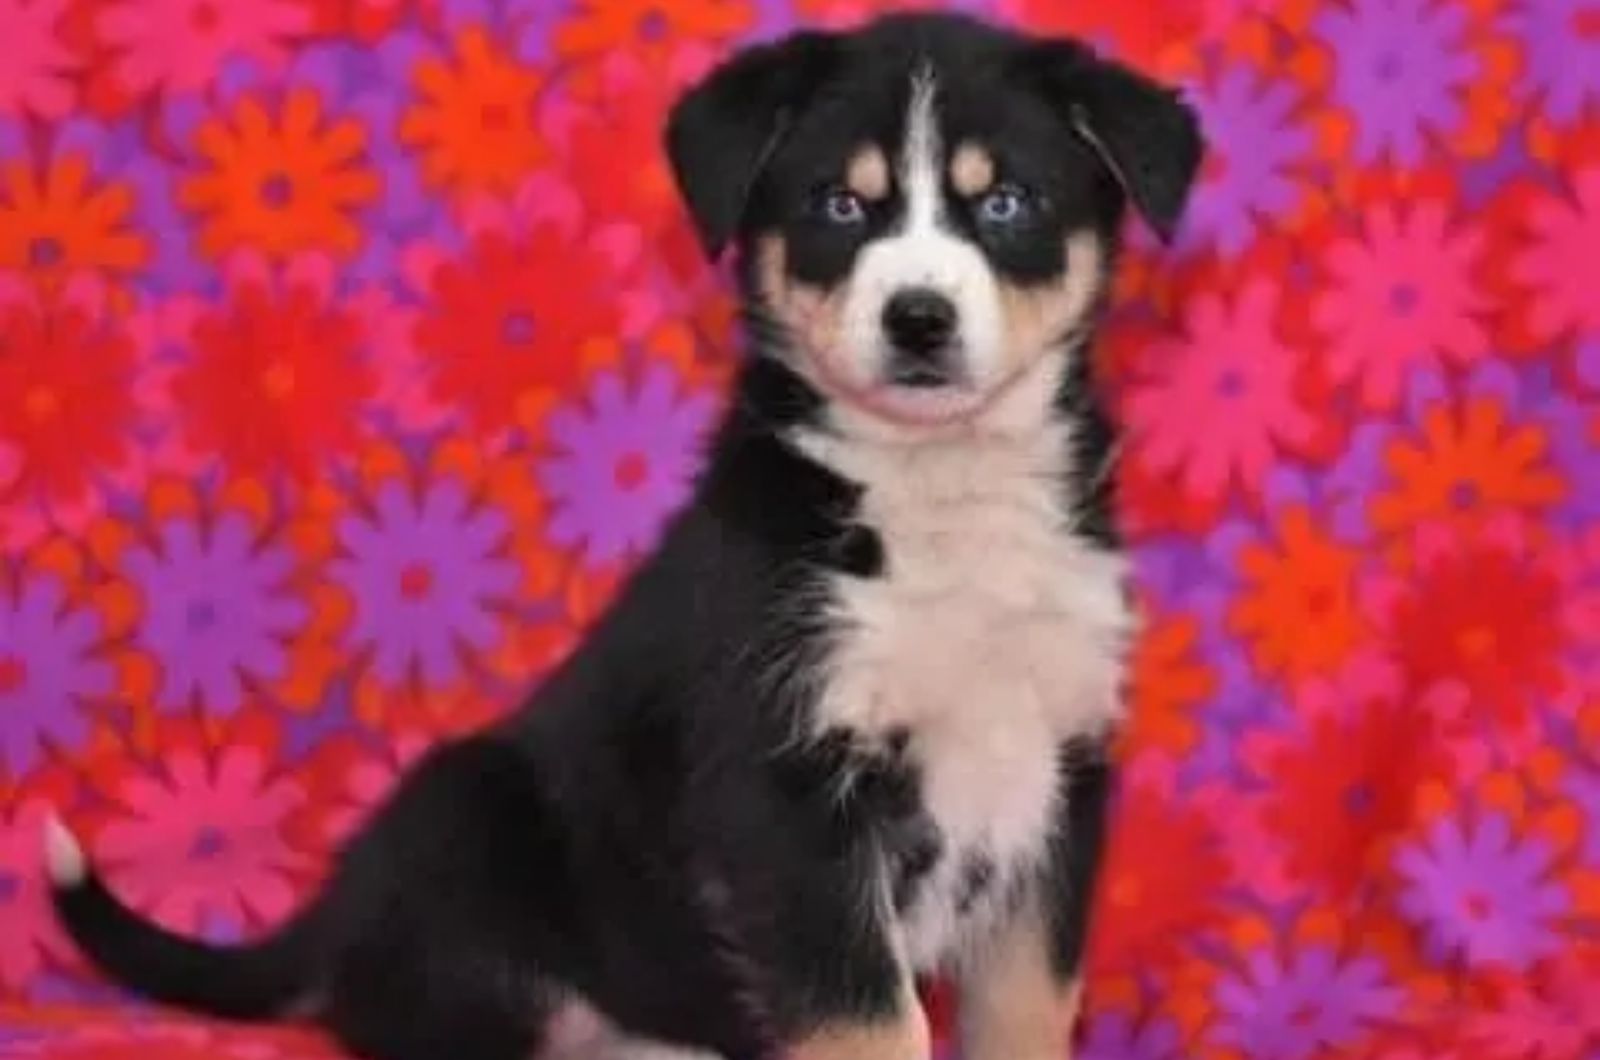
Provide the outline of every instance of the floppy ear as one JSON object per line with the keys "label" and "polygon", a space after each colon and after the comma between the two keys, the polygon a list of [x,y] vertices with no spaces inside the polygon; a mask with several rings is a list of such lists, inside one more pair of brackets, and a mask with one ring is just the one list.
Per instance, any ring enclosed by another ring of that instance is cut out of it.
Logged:
{"label": "floppy ear", "polygon": [[1197,115],[1179,94],[1122,65],[1098,57],[1085,47],[1072,41],[1051,41],[1031,46],[1023,67],[1032,83],[1098,157],[1123,190],[1133,207],[1164,242],[1172,241],[1203,157],[1204,145]]}
{"label": "floppy ear", "polygon": [[714,259],[739,230],[762,169],[779,147],[792,119],[832,68],[838,40],[829,34],[806,32],[742,51],[717,68],[676,103],[667,122],[666,147],[678,186],[706,252]]}

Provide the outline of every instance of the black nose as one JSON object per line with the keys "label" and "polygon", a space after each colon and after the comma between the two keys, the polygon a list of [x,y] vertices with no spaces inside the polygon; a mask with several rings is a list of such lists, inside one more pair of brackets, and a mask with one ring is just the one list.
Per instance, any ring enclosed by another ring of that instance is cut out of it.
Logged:
{"label": "black nose", "polygon": [[942,294],[927,288],[911,288],[899,292],[890,298],[883,312],[883,325],[890,342],[898,349],[915,355],[935,352],[949,343],[955,332],[957,321],[956,306]]}
{"label": "black nose", "polygon": [[927,288],[911,288],[897,293],[890,298],[883,311],[883,329],[895,352],[889,374],[895,383],[911,386],[938,386],[950,382],[950,365],[947,349],[956,332],[958,317],[955,305],[942,294]]}

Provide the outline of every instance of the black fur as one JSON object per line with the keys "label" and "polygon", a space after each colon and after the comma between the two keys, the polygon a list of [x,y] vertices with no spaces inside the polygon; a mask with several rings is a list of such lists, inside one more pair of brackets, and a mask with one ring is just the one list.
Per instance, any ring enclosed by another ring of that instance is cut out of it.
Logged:
{"label": "black fur", "polygon": [[[628,1033],[744,1059],[771,1055],[828,1021],[890,1013],[899,999],[895,952],[863,895],[888,870],[899,904],[948,852],[921,809],[913,734],[897,730],[873,747],[842,733],[799,741],[830,640],[822,588],[836,572],[881,578],[896,562],[877,533],[857,520],[858,487],[796,451],[783,436],[795,424],[821,423],[828,401],[786,364],[772,320],[753,314],[748,361],[693,498],[584,644],[514,715],[486,732],[428,755],[338,860],[326,890],[287,927],[257,945],[221,949],[179,939],[136,918],[95,877],[57,890],[57,908],[74,939],[111,976],[160,1000],[242,1020],[308,1013],[373,1060],[519,1060],[544,1042],[553,1014],[580,997]],[[856,250],[807,214],[814,186],[839,169],[852,144],[903,119],[911,69],[924,60],[960,74],[947,81],[949,120],[984,132],[1007,166],[1047,191],[1051,211],[1032,235],[990,239],[984,250],[1009,278],[1044,281],[1064,269],[1062,233],[1088,225],[1112,243],[1125,192],[1158,230],[1170,232],[1194,167],[1192,119],[1169,95],[1071,45],[1046,45],[955,17],[890,18],[857,35],[805,34],[737,56],[680,103],[667,142],[686,201],[708,251],[776,229],[790,241],[797,276],[836,281]],[[1053,961],[1064,979],[1075,973],[1100,838],[1107,770],[1098,755],[1063,755],[1064,813],[1049,865]],[[1105,548],[1115,546],[1106,461],[1115,439],[1083,360],[1061,380],[1057,409],[1083,423],[1063,494],[1075,532]],[[979,854],[963,870],[972,900],[1003,881]],[[1082,107],[1092,123],[1094,143],[1070,127]]]}

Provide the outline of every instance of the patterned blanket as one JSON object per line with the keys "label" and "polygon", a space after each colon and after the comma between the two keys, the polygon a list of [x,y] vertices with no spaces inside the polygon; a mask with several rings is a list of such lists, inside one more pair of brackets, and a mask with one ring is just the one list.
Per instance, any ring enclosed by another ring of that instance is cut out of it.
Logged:
{"label": "patterned blanket", "polygon": [[[38,828],[52,803],[89,836],[118,892],[171,927],[227,940],[281,918],[320,874],[328,852],[424,747],[505,709],[568,649],[681,498],[736,353],[728,285],[698,259],[656,144],[675,91],[735,45],[802,23],[843,23],[876,8],[863,0],[0,0],[0,1056],[67,1060],[296,1060],[329,1054],[313,1035],[221,1029],[139,1007],[95,982],[52,924],[39,883]],[[1148,628],[1136,654],[1117,828],[1098,903],[1084,1054],[1096,1060],[1597,1060],[1600,1023],[1600,3],[1583,0],[970,0],[962,4],[1043,29],[1077,33],[1189,89],[1215,143],[1191,219],[1172,252],[1136,232],[1114,325],[1098,353],[1130,433],[1117,467]]]}

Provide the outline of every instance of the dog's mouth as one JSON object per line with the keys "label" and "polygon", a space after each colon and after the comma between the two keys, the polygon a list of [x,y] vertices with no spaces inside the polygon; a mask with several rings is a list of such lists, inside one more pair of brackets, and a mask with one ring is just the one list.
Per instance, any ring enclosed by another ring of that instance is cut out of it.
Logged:
{"label": "dog's mouth", "polygon": [[926,369],[919,371],[893,371],[882,382],[866,383],[853,380],[824,354],[814,354],[806,358],[813,381],[829,398],[875,418],[900,427],[933,428],[953,426],[977,418],[1006,387],[980,388],[965,374]]}

